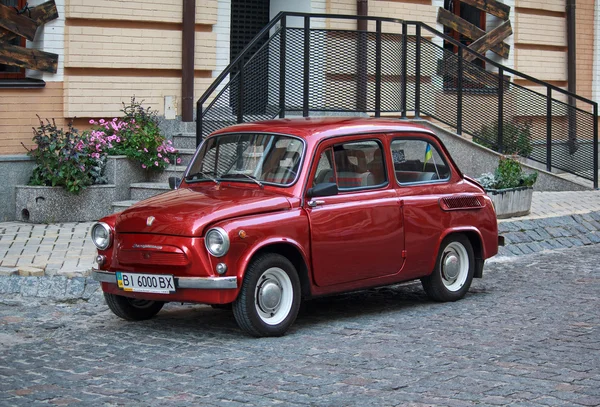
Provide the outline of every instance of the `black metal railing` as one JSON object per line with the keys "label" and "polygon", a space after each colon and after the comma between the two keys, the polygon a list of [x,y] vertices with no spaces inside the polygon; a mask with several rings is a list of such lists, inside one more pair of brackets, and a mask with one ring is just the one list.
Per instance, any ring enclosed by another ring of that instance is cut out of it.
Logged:
{"label": "black metal railing", "polygon": [[[543,164],[547,170],[565,171],[593,181],[594,188],[598,188],[598,107],[597,103],[507,67],[474,52],[469,48],[429,26],[419,22],[376,17],[294,13],[279,13],[219,76],[197,102],[197,144],[211,132],[231,124],[271,119],[276,117],[305,116],[319,112],[347,112],[396,115],[401,118],[425,116],[451,127],[459,134],[469,136],[476,142],[504,154],[518,154]],[[348,30],[348,21],[356,26],[356,20],[368,20],[368,31]],[[265,89],[257,89],[256,83],[267,84]]]}

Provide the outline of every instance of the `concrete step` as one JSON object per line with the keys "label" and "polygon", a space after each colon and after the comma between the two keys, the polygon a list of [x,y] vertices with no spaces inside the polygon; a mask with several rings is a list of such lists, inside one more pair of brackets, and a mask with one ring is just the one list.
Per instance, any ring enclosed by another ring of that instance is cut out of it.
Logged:
{"label": "concrete step", "polygon": [[178,165],[181,166],[187,166],[193,157],[193,154],[194,156],[196,149],[179,148],[177,154],[181,161]]}
{"label": "concrete step", "polygon": [[169,177],[173,176],[181,178],[186,168],[186,165],[179,165],[175,166],[170,164],[163,172],[156,172],[151,174],[148,181],[152,182],[167,183],[168,186],[168,181]]}
{"label": "concrete step", "polygon": [[156,182],[145,182],[141,183],[132,183],[130,186],[130,199],[136,201],[144,200],[153,196],[170,191],[168,183]]}
{"label": "concrete step", "polygon": [[125,200],[123,201],[117,201],[112,203],[113,214],[114,213],[120,212],[128,208],[134,204],[138,202],[139,201],[133,200]]}
{"label": "concrete step", "polygon": [[176,149],[180,150],[185,149],[190,149],[195,150],[196,146],[196,133],[179,133],[174,135],[173,136],[173,145]]}

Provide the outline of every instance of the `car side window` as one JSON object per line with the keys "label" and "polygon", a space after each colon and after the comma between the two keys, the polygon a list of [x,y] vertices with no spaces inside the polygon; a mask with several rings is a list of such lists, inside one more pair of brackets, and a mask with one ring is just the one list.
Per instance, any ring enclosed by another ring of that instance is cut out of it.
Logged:
{"label": "car side window", "polygon": [[319,184],[326,183],[335,182],[335,177],[333,168],[332,151],[330,148],[321,153],[317,167],[317,170],[314,177],[312,185],[313,187]]}
{"label": "car side window", "polygon": [[337,144],[323,152],[320,157],[315,177],[313,181],[313,186],[317,184],[329,182],[336,182],[340,190],[356,189],[379,186],[385,184],[387,180],[383,156],[382,146],[379,142],[372,140],[361,141]]}
{"label": "car side window", "polygon": [[425,140],[415,139],[398,139],[391,142],[392,159],[394,166],[394,171],[398,182],[402,184],[411,183],[433,182],[443,180],[448,180],[450,176],[450,171],[448,166],[434,145]]}

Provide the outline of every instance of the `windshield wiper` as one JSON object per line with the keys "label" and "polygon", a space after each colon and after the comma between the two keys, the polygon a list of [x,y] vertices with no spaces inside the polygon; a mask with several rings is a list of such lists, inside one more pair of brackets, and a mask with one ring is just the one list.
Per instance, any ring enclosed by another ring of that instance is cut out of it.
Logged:
{"label": "windshield wiper", "polygon": [[264,187],[262,183],[254,177],[244,173],[237,173],[233,174],[227,174],[221,177],[221,179],[225,179],[227,177],[236,177],[240,175],[245,177],[249,179],[258,185],[262,188]]}
{"label": "windshield wiper", "polygon": [[204,178],[212,181],[216,184],[219,185],[220,182],[215,178],[201,171],[199,171],[195,173],[187,176],[186,179],[186,181],[190,181],[191,180],[198,175]]}

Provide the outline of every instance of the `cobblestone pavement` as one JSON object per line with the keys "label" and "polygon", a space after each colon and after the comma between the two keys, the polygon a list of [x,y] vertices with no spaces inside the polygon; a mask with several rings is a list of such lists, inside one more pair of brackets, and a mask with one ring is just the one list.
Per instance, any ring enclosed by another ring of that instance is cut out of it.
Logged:
{"label": "cobblestone pavement", "polygon": [[307,302],[289,334],[282,338],[254,339],[245,336],[236,326],[231,312],[200,306],[169,305],[154,320],[138,323],[125,322],[112,315],[100,301],[65,303],[33,303],[24,299],[0,301],[0,406],[72,405],[123,406],[238,406],[245,405],[320,406],[600,406],[600,322],[598,318],[600,283],[600,245],[588,246],[495,260],[487,265],[483,280],[476,280],[467,296],[459,302],[441,304],[428,301],[419,285],[397,286]]}

